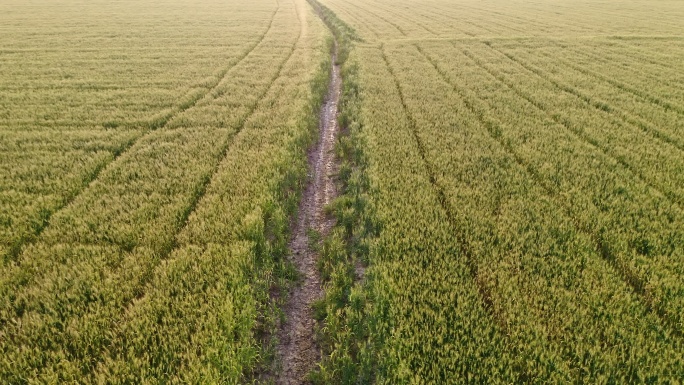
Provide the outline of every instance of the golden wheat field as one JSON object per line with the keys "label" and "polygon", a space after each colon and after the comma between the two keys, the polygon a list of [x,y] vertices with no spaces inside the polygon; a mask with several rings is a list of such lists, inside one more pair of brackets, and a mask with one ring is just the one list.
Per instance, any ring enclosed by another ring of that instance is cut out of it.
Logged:
{"label": "golden wheat field", "polygon": [[[507,383],[678,384],[684,380],[684,4],[678,1],[458,0],[172,0],[153,1],[0,0],[0,382],[10,384],[148,384],[215,383],[414,384]],[[314,167],[322,141],[320,131],[337,75],[342,83],[335,111],[334,162],[322,171]],[[303,272],[295,234],[307,226],[309,262],[312,271]],[[305,215],[309,195],[318,213],[335,224],[320,231]],[[321,171],[336,185],[332,203],[317,198]],[[316,300],[298,304],[302,291]]]}

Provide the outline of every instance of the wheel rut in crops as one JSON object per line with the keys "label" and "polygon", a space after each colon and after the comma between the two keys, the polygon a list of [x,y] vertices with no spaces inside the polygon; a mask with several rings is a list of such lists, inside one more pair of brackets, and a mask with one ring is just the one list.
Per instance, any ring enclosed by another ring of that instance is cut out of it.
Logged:
{"label": "wheel rut in crops", "polygon": [[301,279],[290,291],[284,308],[285,320],[278,332],[277,360],[281,367],[276,384],[305,384],[307,374],[320,359],[320,350],[315,341],[315,321],[313,317],[312,303],[322,297],[323,292],[317,265],[318,252],[311,247],[308,236],[309,228],[325,236],[334,224],[334,219],[325,213],[324,208],[338,195],[334,177],[339,167],[333,150],[339,131],[337,119],[339,97],[341,92],[341,80],[340,67],[336,64],[337,48],[335,44],[332,60],[332,69],[326,98],[320,112],[318,142],[308,153],[309,180],[299,205],[297,220],[294,224],[290,248],[290,259],[299,272]]}

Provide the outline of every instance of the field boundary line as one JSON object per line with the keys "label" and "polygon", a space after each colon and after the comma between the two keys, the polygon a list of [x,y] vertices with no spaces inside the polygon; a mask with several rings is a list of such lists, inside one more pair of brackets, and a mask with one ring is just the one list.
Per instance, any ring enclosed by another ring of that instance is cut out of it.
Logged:
{"label": "field boundary line", "polygon": [[[661,307],[655,304],[646,290],[646,284],[629,266],[616,257],[604,243],[601,236],[577,221],[568,204],[558,199],[558,194],[548,187],[544,180],[534,168],[516,153],[512,147],[491,132],[499,125],[486,119],[482,113],[473,105],[470,99],[444,72],[420,47],[416,46],[418,50],[435,69],[445,83],[454,89],[466,106],[478,119],[486,129],[490,137],[494,140],[525,170],[535,183],[545,191],[546,195],[560,207],[566,216],[570,219],[577,230],[586,235],[594,242],[595,250],[600,257],[604,259],[633,291],[647,309],[657,315],[666,328],[679,337],[683,336],[682,332],[676,327],[674,322]],[[534,103],[530,102],[538,108]]]}
{"label": "field boundary line", "polygon": [[216,82],[203,93],[183,104],[177,109],[158,120],[148,123],[148,128],[141,131],[141,133],[130,140],[126,142],[112,153],[112,159],[99,165],[84,178],[81,183],[82,187],[65,198],[64,202],[46,215],[35,229],[33,233],[26,235],[17,240],[2,257],[2,265],[6,265],[8,262],[17,260],[21,254],[25,246],[36,242],[44,230],[49,226],[51,217],[69,206],[82,194],[90,188],[104,170],[112,165],[138,142],[153,132],[165,127],[174,117],[194,107],[198,102],[211,94],[222,82],[230,71],[232,69],[238,65],[254,51],[262,42],[271,29],[274,19],[280,8],[280,4],[276,0],[277,6],[276,10],[272,13],[271,18],[265,32],[258,38],[256,42],[245,51],[245,53],[232,63],[220,73]]}

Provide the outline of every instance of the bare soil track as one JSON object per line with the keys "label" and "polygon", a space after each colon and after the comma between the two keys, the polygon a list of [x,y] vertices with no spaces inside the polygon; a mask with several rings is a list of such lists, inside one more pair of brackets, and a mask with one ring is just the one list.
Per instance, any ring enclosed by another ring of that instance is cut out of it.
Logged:
{"label": "bare soil track", "polygon": [[332,70],[326,98],[320,112],[319,137],[315,147],[311,149],[308,155],[309,171],[309,180],[299,205],[297,220],[294,226],[290,246],[290,259],[300,273],[301,281],[291,289],[284,307],[285,321],[278,332],[277,361],[281,368],[276,384],[301,384],[306,382],[306,375],[320,359],[320,351],[315,341],[315,321],[313,317],[312,304],[322,296],[321,281],[316,262],[319,254],[311,247],[308,236],[309,228],[325,236],[334,224],[334,219],[325,213],[324,209],[337,195],[335,177],[338,167],[334,149],[339,130],[337,119],[338,105],[341,89],[341,77],[339,65],[335,64],[337,55],[337,45],[335,45],[332,60]]}

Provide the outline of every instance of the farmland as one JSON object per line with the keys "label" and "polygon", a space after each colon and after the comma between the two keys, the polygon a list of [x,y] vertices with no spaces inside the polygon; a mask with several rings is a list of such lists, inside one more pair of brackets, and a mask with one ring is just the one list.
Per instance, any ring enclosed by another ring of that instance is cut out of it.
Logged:
{"label": "farmland", "polygon": [[[621,3],[496,1],[476,2],[327,0],[322,2],[358,35],[348,63],[356,89],[348,89],[346,106],[352,141],[362,155],[348,164],[357,173],[349,178],[347,196],[338,209],[339,221],[355,223],[355,231],[340,227],[338,240],[353,239],[346,249],[331,241],[329,258],[334,266],[327,287],[328,358],[318,374],[322,382],[432,383],[469,381],[487,383],[610,383],[677,382],[684,378],[684,317],[684,220],[682,187],[684,118],[681,77],[684,27],[676,21],[684,12],[679,3],[630,1]],[[364,280],[354,282],[353,270],[343,261],[356,259],[368,262]]]}
{"label": "farmland", "polygon": [[[684,26],[684,7],[680,2],[633,0],[610,2],[527,0],[253,0],[41,2],[8,0],[0,4],[0,377],[1,383],[286,383],[308,370],[313,383],[679,383],[684,377]],[[320,120],[339,107],[329,105],[338,69],[342,73],[338,122],[329,130],[336,144],[335,161],[326,152],[312,170]],[[307,329],[302,339],[288,342],[291,325]],[[323,212],[322,202],[339,190],[340,196]]]}
{"label": "farmland", "polygon": [[218,2],[118,2],[80,3],[68,1],[48,6],[22,2],[2,4],[2,141],[1,242],[3,255],[0,284],[0,377],[2,383],[127,382],[234,382],[246,376],[265,360],[257,332],[273,323],[268,291],[284,274],[285,229],[297,203],[299,187],[306,175],[305,151],[313,140],[317,124],[316,110],[326,86],[329,32],[305,1]]}

